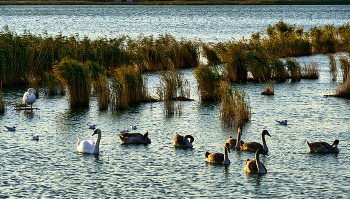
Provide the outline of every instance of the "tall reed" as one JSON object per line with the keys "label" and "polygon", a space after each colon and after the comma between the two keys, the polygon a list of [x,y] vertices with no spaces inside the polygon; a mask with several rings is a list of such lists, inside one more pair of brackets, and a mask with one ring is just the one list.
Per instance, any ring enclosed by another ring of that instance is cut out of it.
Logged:
{"label": "tall reed", "polygon": [[302,75],[301,73],[301,69],[300,65],[295,58],[287,58],[285,64],[288,69],[288,70],[290,74],[291,81],[298,81],[300,80]]}
{"label": "tall reed", "polygon": [[112,109],[126,109],[129,105],[141,102],[147,100],[148,95],[147,93],[146,86],[144,83],[143,78],[141,72],[137,67],[133,66],[129,66],[127,67],[117,68],[114,74],[111,78],[111,87],[110,100]]}
{"label": "tall reed", "polygon": [[337,70],[336,61],[334,55],[330,53],[328,53],[327,56],[329,60],[330,74],[332,76],[332,80],[335,81],[337,80]]}
{"label": "tall reed", "polygon": [[202,65],[195,69],[194,74],[198,84],[198,91],[200,92],[200,96],[201,100],[206,101],[214,101],[218,99],[219,95],[219,90],[221,77],[216,67],[212,66],[204,65]]}
{"label": "tall reed", "polygon": [[309,64],[305,64],[303,68],[302,66],[301,72],[302,70],[302,78],[305,79],[318,79],[319,77],[319,68],[316,62],[312,62]]}
{"label": "tall reed", "polygon": [[289,77],[288,71],[286,69],[285,65],[281,60],[277,58],[272,58],[274,59],[270,60],[271,64],[272,74],[272,78],[278,81],[286,81]]}
{"label": "tall reed", "polygon": [[[226,81],[222,81],[220,84],[220,100],[221,98],[220,107],[220,115],[223,120],[227,125],[232,126],[244,126],[246,122],[248,122],[251,118],[251,111],[249,99],[249,95],[248,97],[243,90],[240,91],[236,88],[232,89],[230,84]],[[248,99],[245,98],[247,97]]]}
{"label": "tall reed", "polygon": [[160,99],[168,101],[179,100],[185,100],[190,98],[190,88],[189,84],[187,80],[184,80],[184,74],[178,70],[172,69],[161,74],[160,80],[160,84],[161,86],[159,87],[160,91],[158,91]]}
{"label": "tall reed", "polygon": [[345,80],[341,85],[336,87],[336,93],[333,95],[336,97],[342,97],[349,98],[350,96],[350,78],[349,78]]}
{"label": "tall reed", "polygon": [[215,50],[214,47],[211,46],[211,44],[201,43],[202,52],[202,56],[206,58],[208,63],[208,65],[213,66],[221,64],[222,62],[218,54]]}
{"label": "tall reed", "polygon": [[343,82],[345,82],[349,77],[350,68],[349,53],[348,56],[339,56],[339,60],[341,67],[343,78]]}
{"label": "tall reed", "polygon": [[95,62],[88,61],[85,63],[89,70],[89,72],[90,78],[93,84],[93,85],[98,97],[98,105],[100,110],[106,110],[108,109],[109,101],[109,92],[108,87],[109,87],[106,75],[105,74],[104,69],[97,65]]}
{"label": "tall reed", "polygon": [[260,82],[262,83],[262,86],[263,92],[260,94],[265,95],[274,95],[274,83],[272,81],[268,81],[264,83]]}
{"label": "tall reed", "polygon": [[53,73],[56,79],[63,83],[67,87],[69,94],[69,101],[71,106],[74,107],[85,106],[89,106],[91,91],[91,82],[89,76],[89,71],[87,67],[82,63],[68,58],[64,58],[61,62],[57,63],[53,66]]}
{"label": "tall reed", "polygon": [[49,95],[64,94],[65,92],[65,90],[64,85],[57,80],[53,74],[52,70],[51,72],[46,72],[45,75],[45,93]]}

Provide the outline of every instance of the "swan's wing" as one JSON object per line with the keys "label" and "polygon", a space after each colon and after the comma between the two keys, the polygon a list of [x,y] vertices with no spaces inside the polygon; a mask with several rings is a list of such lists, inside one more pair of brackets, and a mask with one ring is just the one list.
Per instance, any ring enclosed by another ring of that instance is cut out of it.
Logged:
{"label": "swan's wing", "polygon": [[236,144],[236,139],[234,138],[227,138],[229,139],[225,142],[228,143],[229,143],[231,149],[234,148],[235,148]]}
{"label": "swan's wing", "polygon": [[207,162],[216,163],[222,163],[224,160],[224,154],[217,152],[210,154],[207,159],[209,161]]}
{"label": "swan's wing", "polygon": [[256,149],[257,151],[260,147],[261,148],[263,149],[263,145],[259,144],[261,143],[253,142],[247,142],[249,143],[244,143],[241,147],[242,150],[252,151],[256,152]]}
{"label": "swan's wing", "polygon": [[178,134],[177,134],[173,137],[175,145],[179,145],[180,146],[185,145],[184,141],[184,137]]}
{"label": "swan's wing", "polygon": [[92,153],[93,149],[94,151],[95,142],[93,141],[80,141],[79,146],[78,144],[79,140],[78,139],[77,146],[77,150],[78,152],[87,153]]}

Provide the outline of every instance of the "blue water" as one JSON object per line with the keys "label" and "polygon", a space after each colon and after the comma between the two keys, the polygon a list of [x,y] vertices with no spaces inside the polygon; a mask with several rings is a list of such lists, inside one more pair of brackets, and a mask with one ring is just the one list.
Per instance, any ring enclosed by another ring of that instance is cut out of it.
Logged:
{"label": "blue water", "polygon": [[[245,142],[254,141],[260,142],[260,132],[264,129],[268,130],[272,137],[266,138],[270,156],[261,156],[261,160],[266,166],[268,173],[263,175],[249,174],[244,173],[244,164],[247,158],[255,158],[253,153],[232,150],[229,156],[232,163],[228,166],[212,165],[205,162],[205,151],[214,152],[223,152],[223,146],[229,136],[236,136],[237,130],[224,125],[219,115],[219,104],[201,102],[198,96],[196,80],[193,75],[193,69],[184,70],[185,77],[190,83],[193,101],[177,103],[181,110],[181,115],[169,116],[165,114],[165,106],[163,102],[135,105],[124,111],[98,111],[96,94],[91,97],[90,108],[70,108],[67,96],[48,96],[44,94],[44,88],[39,89],[40,97],[33,106],[40,110],[28,111],[16,111],[13,106],[21,101],[23,93],[29,88],[25,86],[4,87],[3,94],[7,108],[4,114],[0,115],[0,197],[19,198],[165,198],[169,197],[184,198],[214,197],[227,198],[349,198],[350,170],[348,142],[349,137],[350,100],[323,96],[334,93],[336,84],[330,80],[329,63],[326,54],[297,58],[301,65],[315,61],[320,69],[320,78],[316,80],[305,80],[275,84],[275,96],[261,96],[262,85],[253,83],[237,85],[238,89],[243,89],[249,97],[252,115],[251,120],[244,128],[242,138]],[[1,25],[8,25],[10,30],[20,33],[25,29],[40,34],[45,31],[53,35],[59,34],[68,35],[76,33],[94,38],[106,36],[112,37],[121,34],[136,36],[140,33],[147,35],[156,35],[160,33],[167,33],[175,36],[214,42],[249,36],[251,32],[261,31],[282,19],[286,22],[309,28],[314,26],[330,24],[341,25],[349,21],[349,6],[0,6]],[[92,136],[93,130],[87,129],[87,123],[96,125],[102,132],[100,151],[98,156],[77,153],[75,144],[78,138],[85,140],[96,140]],[[142,133],[147,130],[152,143],[148,145],[121,145],[117,129],[127,129],[131,125],[137,125],[139,129],[132,131]],[[340,154],[318,154],[308,153],[306,142],[323,141],[332,142],[336,139],[340,139]],[[195,139],[193,149],[174,149],[172,137],[177,133],[182,135],[191,134]],[[148,91],[156,96],[156,88],[159,84],[159,73],[146,74]],[[285,126],[276,124],[275,119],[287,119],[290,123]],[[4,126],[17,126],[17,132],[8,132]],[[39,141],[30,140],[32,134],[41,136]]]}

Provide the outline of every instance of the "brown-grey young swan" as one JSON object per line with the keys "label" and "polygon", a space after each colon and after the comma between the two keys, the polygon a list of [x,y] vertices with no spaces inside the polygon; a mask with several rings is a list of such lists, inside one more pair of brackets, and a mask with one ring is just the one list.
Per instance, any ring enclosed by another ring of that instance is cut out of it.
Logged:
{"label": "brown-grey young swan", "polygon": [[143,135],[139,133],[133,133],[125,132],[121,134],[123,135],[119,135],[120,139],[121,139],[123,144],[147,144],[151,143],[151,141],[148,136],[148,131],[145,131]]}
{"label": "brown-grey young swan", "polygon": [[267,130],[263,130],[261,134],[261,136],[262,144],[261,144],[257,142],[251,142],[245,143],[241,146],[241,150],[247,151],[251,151],[255,152],[260,148],[265,149],[263,150],[267,153],[268,151],[268,147],[267,147],[265,139],[265,135],[267,135],[271,137],[271,136]]}
{"label": "brown-grey young swan", "polygon": [[192,143],[194,140],[193,136],[189,135],[187,135],[184,137],[178,134],[177,134],[173,137],[174,141],[174,146],[179,147],[191,148],[193,147]]}
{"label": "brown-grey young swan", "polygon": [[209,153],[207,150],[205,154],[206,160],[207,162],[217,164],[222,164],[226,165],[230,164],[230,161],[228,157],[228,153],[230,153],[229,143],[225,143],[224,152],[224,154],[217,152],[213,153]]}
{"label": "brown-grey young swan", "polygon": [[325,142],[317,142],[309,143],[307,140],[306,142],[308,146],[309,150],[309,152],[327,153],[339,153],[339,150],[337,146],[339,144],[339,140],[335,140],[332,145],[329,144]]}
{"label": "brown-grey young swan", "polygon": [[255,152],[255,159],[251,160],[248,158],[247,158],[245,166],[245,172],[250,173],[258,173],[262,174],[267,173],[267,170],[262,162],[260,162],[259,158],[259,154],[269,155],[261,148]]}
{"label": "brown-grey young swan", "polygon": [[[236,138],[232,138],[232,136],[230,136],[226,142],[227,144],[228,142],[230,146],[229,147],[230,149],[234,149],[235,148],[240,149],[240,145],[241,146],[245,143],[241,140],[242,130],[241,132],[241,127],[238,128],[237,139]],[[237,142],[238,139],[241,142]]]}

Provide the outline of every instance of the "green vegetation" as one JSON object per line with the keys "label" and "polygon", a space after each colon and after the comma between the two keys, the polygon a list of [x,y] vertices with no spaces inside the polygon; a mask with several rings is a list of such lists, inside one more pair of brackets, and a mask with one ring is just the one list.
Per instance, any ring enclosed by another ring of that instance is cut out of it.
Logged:
{"label": "green vegetation", "polygon": [[215,66],[203,65],[202,65],[195,69],[194,74],[196,79],[198,83],[198,89],[200,93],[200,96],[201,100],[206,101],[214,101],[218,99],[219,97],[219,89],[221,77]]}
{"label": "green vegetation", "polygon": [[0,85],[1,86],[0,89],[0,113],[4,113],[5,111],[5,107],[6,109],[5,104],[5,103],[3,99],[2,88],[2,82]]}
{"label": "green vegetation", "polygon": [[85,64],[88,66],[90,78],[93,84],[93,85],[98,97],[98,105],[100,110],[106,110],[108,109],[109,101],[109,94],[107,78],[102,67],[99,67],[95,62],[91,62],[89,61]]}
{"label": "green vegetation", "polygon": [[69,97],[70,105],[73,107],[85,106],[89,106],[90,97],[91,93],[91,85],[89,75],[89,71],[87,67],[83,64],[74,60],[68,58],[64,58],[61,62],[57,63],[53,66],[53,74],[57,80],[66,86],[69,92]]}

